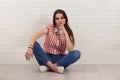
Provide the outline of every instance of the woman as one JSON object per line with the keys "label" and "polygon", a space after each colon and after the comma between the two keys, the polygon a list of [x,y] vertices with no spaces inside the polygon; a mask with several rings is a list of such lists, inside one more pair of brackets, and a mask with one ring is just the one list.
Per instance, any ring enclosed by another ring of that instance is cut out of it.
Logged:
{"label": "woman", "polygon": [[[66,68],[71,64],[77,61],[80,57],[80,52],[77,50],[73,50],[73,48],[75,44],[74,36],[73,33],[68,24],[68,19],[66,14],[63,10],[59,9],[58,9],[54,12],[53,19],[53,25],[47,25],[38,32],[32,36],[29,42],[29,45],[27,50],[25,54],[26,60],[31,60],[29,59],[33,57],[33,53],[40,67],[40,71],[43,72],[50,70],[52,70],[58,73],[63,73],[65,68]],[[36,40],[42,36],[45,35],[45,41],[43,46],[43,50],[40,45]],[[67,54],[66,55],[66,51],[67,49],[69,53]]]}

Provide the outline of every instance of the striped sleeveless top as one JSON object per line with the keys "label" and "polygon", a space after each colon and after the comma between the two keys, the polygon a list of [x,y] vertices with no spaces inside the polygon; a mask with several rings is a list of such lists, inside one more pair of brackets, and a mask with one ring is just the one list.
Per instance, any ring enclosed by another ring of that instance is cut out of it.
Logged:
{"label": "striped sleeveless top", "polygon": [[46,33],[45,37],[45,41],[43,45],[43,49],[45,53],[52,54],[56,54],[54,55],[61,54],[65,54],[66,50],[66,42],[64,33],[60,30],[58,30],[58,29],[53,27],[53,26],[49,24],[49,25],[46,26],[42,29],[44,29]]}

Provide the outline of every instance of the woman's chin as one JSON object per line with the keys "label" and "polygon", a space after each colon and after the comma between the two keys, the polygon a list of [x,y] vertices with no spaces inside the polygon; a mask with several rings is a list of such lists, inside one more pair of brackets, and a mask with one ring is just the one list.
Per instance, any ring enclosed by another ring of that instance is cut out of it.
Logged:
{"label": "woman's chin", "polygon": [[63,24],[59,24],[58,26],[65,26]]}

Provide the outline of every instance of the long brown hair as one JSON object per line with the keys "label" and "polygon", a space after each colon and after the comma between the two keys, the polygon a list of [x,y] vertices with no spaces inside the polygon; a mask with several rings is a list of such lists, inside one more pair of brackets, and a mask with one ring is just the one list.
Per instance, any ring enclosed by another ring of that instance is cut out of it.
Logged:
{"label": "long brown hair", "polygon": [[68,33],[70,39],[73,45],[75,45],[75,42],[73,33],[70,27],[69,27],[67,15],[66,15],[65,11],[61,10],[62,9],[59,9],[55,10],[55,11],[53,15],[53,25],[55,29],[56,26],[55,17],[57,13],[61,13],[65,19],[65,25],[64,25],[66,30]]}

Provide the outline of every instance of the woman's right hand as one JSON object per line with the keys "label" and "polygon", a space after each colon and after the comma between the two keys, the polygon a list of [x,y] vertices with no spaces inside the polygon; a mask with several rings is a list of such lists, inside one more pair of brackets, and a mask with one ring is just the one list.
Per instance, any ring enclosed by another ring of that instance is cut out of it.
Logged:
{"label": "woman's right hand", "polygon": [[30,58],[33,58],[33,50],[30,48],[28,48],[25,54],[26,61],[27,59],[29,62]]}

